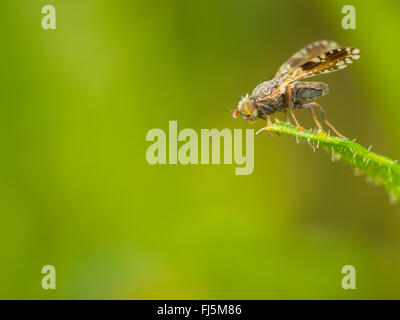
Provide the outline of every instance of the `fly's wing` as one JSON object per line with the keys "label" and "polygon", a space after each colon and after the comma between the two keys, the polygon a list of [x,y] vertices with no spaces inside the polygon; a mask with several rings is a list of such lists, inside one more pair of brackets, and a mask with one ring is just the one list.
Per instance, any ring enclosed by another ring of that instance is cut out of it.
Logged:
{"label": "fly's wing", "polygon": [[313,58],[294,69],[288,74],[286,76],[282,84],[287,84],[291,82],[299,80],[321,74],[324,74],[341,70],[345,68],[360,58],[361,53],[359,49],[350,47],[344,47],[331,50],[321,54]]}
{"label": "fly's wing", "polygon": [[336,42],[327,40],[319,40],[321,41],[316,41],[310,44],[297,52],[290,58],[281,66],[275,76],[280,76],[291,71],[305,63],[311,59],[325,52],[329,51],[333,49],[339,48],[339,46]]}

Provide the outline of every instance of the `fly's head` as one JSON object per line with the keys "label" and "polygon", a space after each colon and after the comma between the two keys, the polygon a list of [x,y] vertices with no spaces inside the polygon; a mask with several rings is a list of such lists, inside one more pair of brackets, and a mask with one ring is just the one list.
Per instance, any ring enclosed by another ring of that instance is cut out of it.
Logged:
{"label": "fly's head", "polygon": [[247,95],[243,97],[240,100],[237,107],[233,113],[233,118],[237,118],[239,114],[246,120],[250,122],[255,122],[258,115],[258,113],[257,106],[255,100]]}

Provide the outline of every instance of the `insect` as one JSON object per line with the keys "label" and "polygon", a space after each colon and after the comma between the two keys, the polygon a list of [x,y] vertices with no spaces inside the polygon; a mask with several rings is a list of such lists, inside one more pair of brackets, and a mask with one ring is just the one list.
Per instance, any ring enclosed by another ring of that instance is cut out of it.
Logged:
{"label": "insect", "polygon": [[234,119],[240,114],[246,120],[253,123],[258,118],[265,119],[268,125],[257,132],[258,133],[266,129],[269,133],[269,128],[272,124],[270,116],[277,111],[288,112],[301,132],[305,131],[295,117],[294,110],[299,109],[308,109],[314,122],[318,128],[318,132],[324,132],[322,125],[318,120],[315,113],[315,109],[319,109],[325,124],[339,137],[344,138],[344,136],[338,132],[328,120],[322,107],[315,100],[320,97],[326,95],[328,91],[328,85],[322,82],[301,82],[300,80],[319,75],[341,70],[345,68],[360,58],[360,49],[351,47],[341,47],[334,41],[323,40],[314,42],[297,52],[282,65],[272,80],[265,81],[259,84],[253,91],[251,95],[247,95],[241,98],[233,114]]}

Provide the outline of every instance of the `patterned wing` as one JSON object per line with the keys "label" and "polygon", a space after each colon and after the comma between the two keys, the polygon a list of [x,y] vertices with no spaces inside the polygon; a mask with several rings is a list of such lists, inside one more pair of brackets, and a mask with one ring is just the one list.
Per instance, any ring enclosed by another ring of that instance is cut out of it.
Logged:
{"label": "patterned wing", "polygon": [[350,47],[345,47],[343,48],[337,48],[321,54],[311,59],[305,63],[294,69],[286,76],[283,82],[287,84],[291,82],[314,76],[319,74],[323,74],[341,70],[345,68],[360,58],[361,53],[359,49]]}
{"label": "patterned wing", "polygon": [[333,49],[339,48],[339,46],[336,42],[327,40],[319,40],[321,41],[316,41],[310,44],[297,52],[282,65],[276,74],[276,76],[280,76],[284,74],[289,72],[305,63],[311,59],[325,52],[329,51]]}

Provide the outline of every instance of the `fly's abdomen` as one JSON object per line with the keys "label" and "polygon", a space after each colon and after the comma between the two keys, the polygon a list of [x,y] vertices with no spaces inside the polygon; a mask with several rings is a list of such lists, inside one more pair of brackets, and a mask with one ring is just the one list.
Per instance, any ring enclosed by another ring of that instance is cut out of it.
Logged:
{"label": "fly's abdomen", "polygon": [[327,84],[320,82],[299,82],[295,83],[295,85],[296,90],[297,89],[294,96],[294,102],[300,102],[314,100],[319,97],[322,96],[326,95],[329,89]]}

